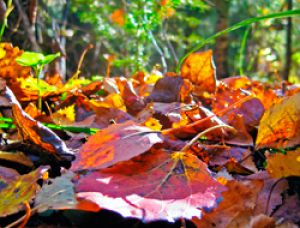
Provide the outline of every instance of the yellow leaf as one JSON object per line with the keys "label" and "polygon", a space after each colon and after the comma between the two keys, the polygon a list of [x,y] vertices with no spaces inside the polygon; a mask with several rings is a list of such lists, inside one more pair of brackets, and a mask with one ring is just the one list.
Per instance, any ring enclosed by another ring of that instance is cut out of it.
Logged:
{"label": "yellow leaf", "polygon": [[148,118],[145,122],[144,125],[149,128],[156,131],[160,131],[162,128],[162,126],[158,120],[152,117]]}
{"label": "yellow leaf", "polygon": [[300,93],[296,94],[281,101],[281,102],[274,104],[270,109],[266,110],[260,122],[258,130],[258,135],[256,141],[256,149],[265,148],[275,148],[280,149],[294,146],[300,143],[300,130],[299,132],[300,124]]}
{"label": "yellow leaf", "polygon": [[57,124],[62,125],[68,125],[72,124],[75,120],[75,115],[76,117],[75,110],[75,106],[74,104],[59,110],[55,113],[53,113],[51,117],[52,117],[53,121]]}
{"label": "yellow leaf", "polygon": [[267,170],[273,178],[278,178],[292,176],[300,176],[300,148],[299,148],[294,151],[289,151],[285,154],[278,153],[272,154],[267,155]]}
{"label": "yellow leaf", "polygon": [[90,103],[94,110],[96,111],[98,107],[111,108],[115,108],[126,112],[126,106],[125,106],[123,98],[118,94],[110,94],[102,101],[100,101],[90,100]]}
{"label": "yellow leaf", "polygon": [[6,52],[1,46],[0,48],[0,59],[2,59],[6,56]]}

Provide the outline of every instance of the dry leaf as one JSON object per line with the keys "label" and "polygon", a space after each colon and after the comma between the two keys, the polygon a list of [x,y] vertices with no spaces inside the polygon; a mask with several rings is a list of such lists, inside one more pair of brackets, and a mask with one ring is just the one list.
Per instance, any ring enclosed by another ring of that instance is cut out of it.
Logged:
{"label": "dry leaf", "polygon": [[183,64],[181,68],[181,76],[188,79],[192,82],[195,87],[194,91],[197,95],[204,96],[206,93],[211,94],[215,92],[216,86],[216,73],[214,64],[213,60],[212,49],[204,52],[193,53],[187,57]]}
{"label": "dry leaf", "polygon": [[272,178],[279,178],[291,176],[300,176],[300,148],[299,148],[294,151],[288,151],[284,154],[278,152],[273,154],[267,154],[267,166],[266,168]]}
{"label": "dry leaf", "polygon": [[124,123],[112,125],[105,129],[98,132],[94,135],[90,137],[86,144],[85,143],[79,152],[75,161],[72,166],[72,170],[96,169],[108,167],[118,162],[128,160],[140,154],[145,152],[151,148],[154,144],[163,142],[162,140],[157,132],[152,132],[150,128],[140,126],[136,124],[132,121],[128,121]]}
{"label": "dry leaf", "polygon": [[265,112],[259,124],[258,133],[256,141],[256,149],[265,148],[274,148],[281,149],[294,146],[300,144],[300,130],[299,132],[300,124],[300,92],[290,97],[285,98],[280,102],[275,104],[267,110]]}

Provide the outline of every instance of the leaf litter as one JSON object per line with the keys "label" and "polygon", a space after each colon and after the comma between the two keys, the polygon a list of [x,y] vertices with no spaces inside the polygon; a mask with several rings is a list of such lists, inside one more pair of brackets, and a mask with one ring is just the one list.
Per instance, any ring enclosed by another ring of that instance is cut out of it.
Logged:
{"label": "leaf litter", "polygon": [[[28,67],[18,65],[15,59],[24,52],[8,43],[1,43],[2,54],[0,61],[1,93],[0,102],[1,120],[0,193],[1,202],[0,217],[7,218],[25,210],[27,215],[38,213],[51,210],[62,211],[74,210],[94,212],[106,209],[119,213],[126,218],[136,218],[144,222],[163,220],[170,222],[188,220],[197,227],[282,227],[299,225],[299,150],[299,86],[290,84],[284,90],[277,84],[266,84],[241,75],[217,81],[211,50],[192,54],[183,64],[180,75],[173,73],[162,73],[148,74],[140,71],[131,78],[117,77],[92,80],[73,78],[64,84],[59,80],[47,78],[47,82],[40,78],[43,85],[43,110],[34,110],[40,87],[26,86],[22,80],[35,81]],[[115,14],[111,20],[121,25],[121,16]],[[47,173],[42,165],[49,165]],[[16,223],[24,221],[22,216]]]}

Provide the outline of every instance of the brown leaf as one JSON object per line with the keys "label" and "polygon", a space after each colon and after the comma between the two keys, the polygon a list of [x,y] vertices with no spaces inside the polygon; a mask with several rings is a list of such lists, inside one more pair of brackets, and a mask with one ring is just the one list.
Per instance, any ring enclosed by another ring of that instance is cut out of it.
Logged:
{"label": "brown leaf", "polygon": [[178,76],[165,76],[157,81],[151,94],[145,99],[147,103],[152,102],[159,102],[166,103],[177,102],[190,103],[191,101],[191,97],[192,85],[188,80]]}
{"label": "brown leaf", "polygon": [[14,153],[10,152],[0,151],[0,160],[3,160],[18,163],[28,167],[33,167],[33,164],[31,160],[21,152],[18,152]]}
{"label": "brown leaf", "polygon": [[222,193],[224,199],[218,206],[218,207],[209,212],[205,213],[204,214],[201,219],[195,218],[194,217],[192,221],[196,224],[197,227],[204,227],[208,228],[213,227],[223,228],[228,227],[228,225],[243,213],[251,214],[255,206],[257,197],[259,192],[263,186],[263,182],[259,180],[247,181],[240,182],[233,180],[226,183],[227,188],[228,186],[228,190]]}
{"label": "brown leaf", "polygon": [[286,196],[285,201],[284,199],[284,204],[275,212],[273,216],[278,219],[280,219],[284,218],[285,221],[289,221],[294,223],[299,224],[300,220],[300,203],[299,196],[297,195],[294,195],[290,196]]}
{"label": "brown leaf", "polygon": [[118,162],[128,160],[150,149],[154,144],[163,142],[162,140],[157,132],[150,133],[153,131],[149,128],[140,126],[136,124],[132,121],[128,121],[120,124],[114,124],[105,129],[98,132],[94,135],[90,137],[86,144],[81,148],[75,161],[72,166],[72,170],[96,169],[108,167]]}
{"label": "brown leaf", "polygon": [[80,179],[76,187],[79,196],[90,200],[97,203],[100,207],[116,211],[126,217],[136,217],[148,221],[162,219],[166,219],[170,221],[181,217],[186,218],[190,218],[194,216],[200,217],[201,213],[200,208],[206,207],[210,208],[214,206],[218,198],[220,193],[225,188],[212,178],[205,164],[199,160],[193,155],[180,152],[171,152],[160,150],[154,150],[145,153],[128,161],[119,163],[111,167],[93,172]]}
{"label": "brown leaf", "polygon": [[73,153],[69,150],[65,144],[53,131],[48,128],[44,126],[39,122],[33,119],[26,113],[22,109],[19,103],[10,89],[7,86],[6,91],[6,97],[11,100],[12,106],[12,110],[15,124],[16,124],[19,133],[24,140],[30,141],[39,146],[44,150],[55,157],[60,160],[63,159],[70,161],[74,159]]}
{"label": "brown leaf", "polygon": [[288,189],[288,184],[287,180],[281,179],[272,178],[266,171],[261,171],[252,175],[246,176],[245,179],[248,180],[262,180],[264,183],[263,187],[258,196],[257,202],[255,208],[255,214],[265,213],[266,214],[270,215],[278,206],[282,204],[282,195],[280,194],[284,193],[284,191]]}

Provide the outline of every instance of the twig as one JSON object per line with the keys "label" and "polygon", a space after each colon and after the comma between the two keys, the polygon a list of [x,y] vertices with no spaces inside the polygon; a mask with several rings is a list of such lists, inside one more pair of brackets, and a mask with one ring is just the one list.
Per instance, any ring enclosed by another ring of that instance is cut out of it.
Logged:
{"label": "twig", "polygon": [[89,44],[84,50],[81,55],[79,61],[76,72],[75,73],[72,77],[72,78],[76,78],[74,79],[78,78],[78,77],[81,72],[80,70],[83,63],[84,58],[88,51],[93,48],[93,45],[91,44]]}
{"label": "twig", "polygon": [[186,152],[197,140],[209,132],[213,131],[220,128],[227,128],[233,131],[235,131],[235,128],[232,127],[228,125],[222,124],[224,125],[219,125],[211,127],[207,129],[202,132],[198,133],[194,138],[181,149],[182,152]]}
{"label": "twig", "polygon": [[21,224],[17,227],[19,228],[24,228],[27,223],[31,215],[32,215],[37,212],[37,209],[39,208],[36,207],[32,209],[31,209],[29,204],[28,201],[25,201],[24,203],[26,211],[26,214],[18,219],[18,220],[15,221],[6,226],[5,228],[11,228],[17,226],[19,224]]}

